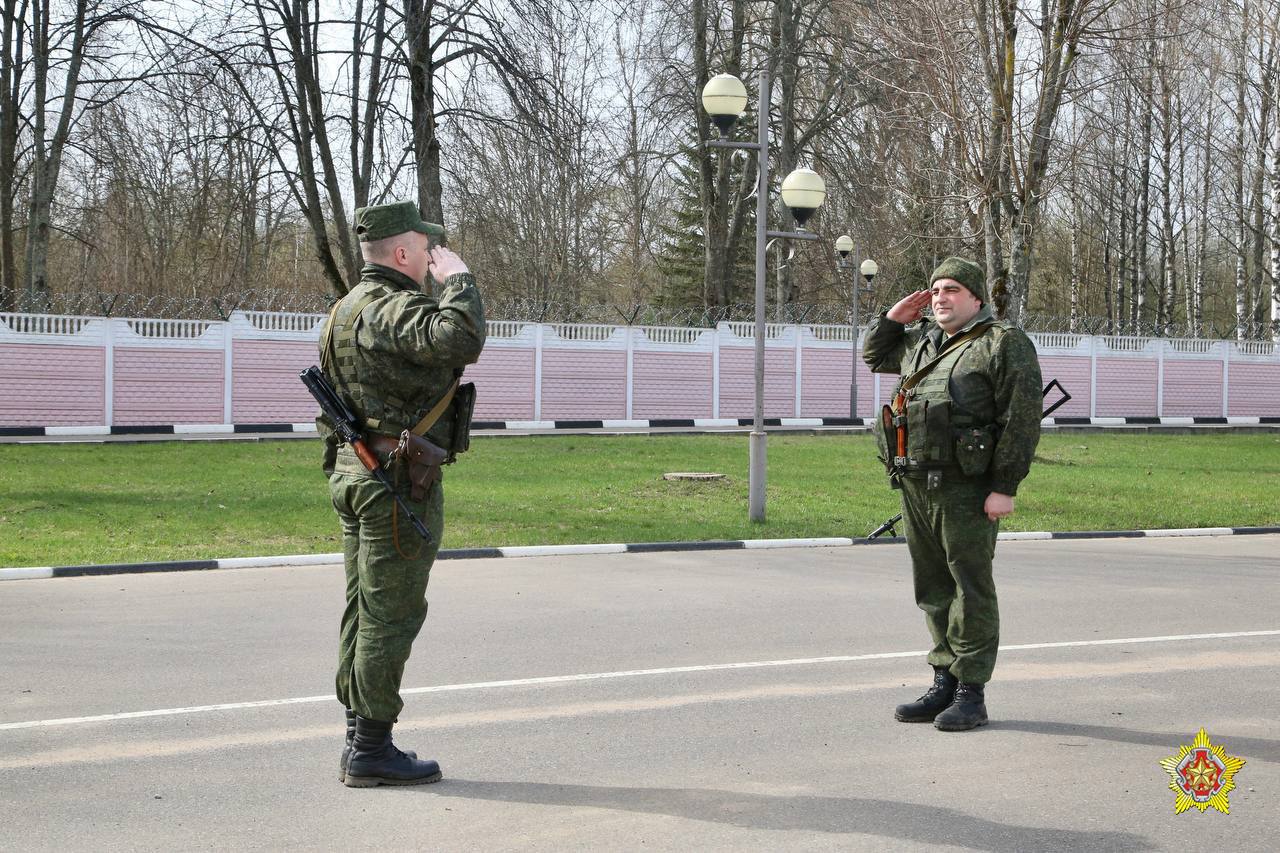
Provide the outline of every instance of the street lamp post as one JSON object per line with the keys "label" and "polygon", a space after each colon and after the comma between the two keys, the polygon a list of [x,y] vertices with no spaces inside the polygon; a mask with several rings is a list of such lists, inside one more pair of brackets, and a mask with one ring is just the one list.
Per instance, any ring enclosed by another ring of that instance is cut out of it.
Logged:
{"label": "street lamp post", "polygon": [[[850,388],[850,419],[857,419],[857,371],[860,328],[860,310],[859,301],[860,293],[864,291],[870,293],[872,281],[879,271],[878,264],[873,260],[868,258],[862,262],[859,269],[852,274],[852,358]],[[839,255],[838,269],[854,270],[853,264],[848,262],[848,258],[855,246],[854,241],[847,235],[842,235],[836,239],[835,247]],[[857,280],[859,271],[866,282],[865,286]]]}
{"label": "street lamp post", "polygon": [[[879,271],[878,264],[873,260],[868,258],[862,262],[858,271],[852,275],[852,360],[850,390],[850,419],[857,419],[857,370],[860,328],[859,323],[860,317],[859,296],[862,291],[870,292],[872,281]],[[840,257],[838,264],[838,269],[854,269],[853,264],[848,262],[848,257],[855,247],[854,241],[847,235],[842,235],[836,239],[835,247]],[[857,278],[859,271],[867,284],[861,284]]]}
{"label": "street lamp post", "polygon": [[[769,240],[779,238],[816,240],[818,235],[802,230],[791,232],[772,231],[767,228],[768,212],[770,78],[766,70],[759,75],[759,102],[756,143],[736,142],[728,139],[734,125],[745,109],[747,99],[745,86],[734,75],[720,74],[710,79],[702,91],[702,103],[723,137],[706,143],[711,147],[755,151],[758,160],[756,234],[754,329],[755,359],[755,385],[754,416],[749,448],[749,516],[752,521],[764,522],[767,460],[767,435],[764,428],[764,390],[766,255]],[[796,169],[782,183],[783,202],[791,209],[799,229],[825,199],[825,186],[821,177],[808,169]]]}

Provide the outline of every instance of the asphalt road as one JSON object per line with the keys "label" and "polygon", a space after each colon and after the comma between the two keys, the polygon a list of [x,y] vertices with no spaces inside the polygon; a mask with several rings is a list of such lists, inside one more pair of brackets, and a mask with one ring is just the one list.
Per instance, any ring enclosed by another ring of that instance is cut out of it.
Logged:
{"label": "asphalt road", "polygon": [[[1000,543],[997,565],[1005,647],[987,696],[992,725],[959,735],[893,721],[893,704],[917,697],[928,678],[922,617],[914,608],[904,546],[450,561],[440,564],[430,585],[431,614],[406,673],[407,700],[396,741],[442,762],[445,781],[415,788],[350,790],[336,781],[343,722],[330,686],[342,586],[338,566],[5,582],[0,588],[0,849],[26,850],[943,850],[1273,850],[1280,833],[1280,536],[1212,538]],[[1244,758],[1227,816],[1214,810],[1177,814],[1161,761],[1202,728],[1231,755]]]}

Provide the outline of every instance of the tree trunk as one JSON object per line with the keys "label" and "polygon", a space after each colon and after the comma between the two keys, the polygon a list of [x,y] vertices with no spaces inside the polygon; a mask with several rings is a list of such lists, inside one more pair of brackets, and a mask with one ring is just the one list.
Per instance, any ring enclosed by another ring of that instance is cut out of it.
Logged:
{"label": "tree trunk", "polygon": [[0,45],[0,311],[14,311],[17,306],[18,279],[16,261],[14,210],[14,196],[17,171],[17,146],[20,123],[22,80],[25,68],[23,27],[22,23],[26,13],[26,2],[19,9],[17,0],[4,0],[2,8],[3,20],[3,41]]}
{"label": "tree trunk", "polygon": [[409,57],[410,101],[415,161],[417,168],[417,199],[422,215],[430,221],[443,223],[443,211],[441,171],[441,147],[435,119],[436,103],[431,18],[432,0],[404,0],[406,36],[406,51]]}
{"label": "tree trunk", "polygon": [[61,170],[62,159],[69,136],[84,57],[87,31],[87,0],[77,0],[71,22],[72,38],[64,79],[60,111],[52,137],[46,138],[47,129],[45,114],[49,73],[52,61],[49,38],[50,0],[40,0],[34,6],[32,61],[34,65],[35,111],[31,198],[29,210],[27,257],[27,290],[32,303],[46,311],[50,300],[47,267],[52,224],[52,204]]}
{"label": "tree trunk", "polygon": [[1142,117],[1140,142],[1137,154],[1140,162],[1138,190],[1136,194],[1138,209],[1134,218],[1135,240],[1135,268],[1133,304],[1134,315],[1133,322],[1134,334],[1140,334],[1145,315],[1148,271],[1147,267],[1150,214],[1150,154],[1153,131],[1153,70],[1155,49],[1153,37],[1148,43],[1147,56],[1148,60],[1143,82],[1142,99],[1139,107]]}
{"label": "tree trunk", "polygon": [[1249,86],[1247,68],[1250,9],[1249,0],[1245,0],[1243,8],[1243,22],[1236,67],[1236,100],[1235,193],[1236,235],[1235,294],[1236,340],[1243,341],[1247,336],[1246,295],[1246,261],[1247,233],[1245,183],[1246,159],[1245,140],[1246,128],[1250,119],[1247,109],[1246,97]]}
{"label": "tree trunk", "polygon": [[[751,158],[736,193],[731,178],[732,156],[706,146],[705,142],[712,139],[711,123],[700,103],[701,92],[710,76],[712,58],[706,32],[712,24],[706,0],[691,0],[694,86],[692,92],[698,144],[693,156],[698,164],[700,200],[702,205],[704,250],[705,257],[703,300],[707,308],[725,307],[732,301],[734,260],[745,229],[746,195],[740,188],[755,184],[755,158]],[[724,58],[724,72],[740,76],[742,55],[746,26],[746,0],[733,0],[731,32]],[[758,109],[768,109],[768,104],[758,104]]]}
{"label": "tree trunk", "polygon": [[[796,130],[797,86],[799,51],[797,42],[798,18],[795,0],[776,0],[775,6],[773,63],[776,67],[779,86],[779,133],[776,166],[770,169],[779,183],[797,167]],[[775,323],[790,322],[790,307],[794,299],[794,277],[792,267],[787,257],[791,241],[782,241],[775,277]],[[790,209],[780,202],[775,213],[780,231],[793,231],[796,225]]]}

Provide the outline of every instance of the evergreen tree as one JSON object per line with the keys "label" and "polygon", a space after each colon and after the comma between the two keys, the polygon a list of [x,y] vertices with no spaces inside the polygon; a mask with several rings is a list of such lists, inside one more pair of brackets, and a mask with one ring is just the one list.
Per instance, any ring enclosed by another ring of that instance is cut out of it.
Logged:
{"label": "evergreen tree", "polygon": [[[685,308],[704,307],[704,282],[705,239],[698,183],[698,172],[689,147],[684,147],[676,161],[677,179],[676,205],[668,222],[660,227],[664,240],[657,262],[664,279],[655,296],[656,303],[665,308]],[[735,281],[734,302],[750,301],[753,295],[754,275],[754,246],[755,208],[752,204],[748,213],[745,239],[741,241],[734,263]],[[720,156],[733,157],[729,185],[734,189],[740,186],[747,156],[756,156],[749,152],[739,153],[721,150]],[[754,120],[745,115],[738,124],[754,126]]]}

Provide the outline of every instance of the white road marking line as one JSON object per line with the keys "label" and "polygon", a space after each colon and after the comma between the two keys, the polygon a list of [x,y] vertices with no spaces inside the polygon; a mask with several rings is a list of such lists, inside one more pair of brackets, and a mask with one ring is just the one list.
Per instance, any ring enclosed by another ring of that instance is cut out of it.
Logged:
{"label": "white road marking line", "polygon": [[[914,650],[894,652],[700,665],[539,677],[401,689],[401,695],[408,695],[557,684],[690,673],[836,663],[845,663],[924,656],[928,651]],[[113,721],[229,710],[238,710],[335,701],[332,693],[324,695],[139,711],[90,716],[51,719],[0,724],[0,730],[10,730]],[[1249,631],[1037,643],[1000,646],[1000,652],[1120,645],[1280,636],[1280,630]]]}

